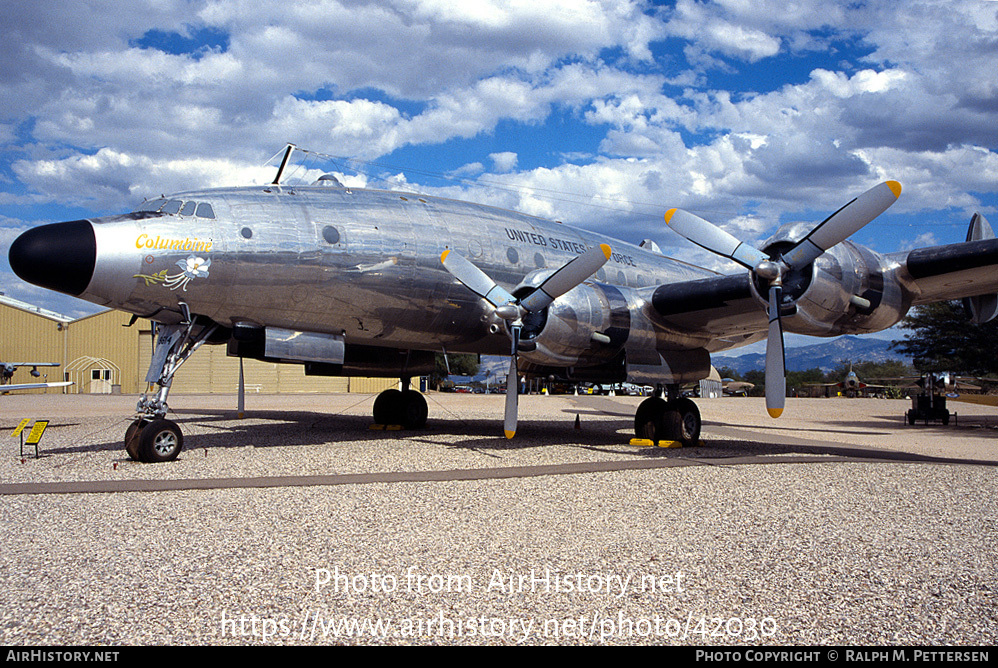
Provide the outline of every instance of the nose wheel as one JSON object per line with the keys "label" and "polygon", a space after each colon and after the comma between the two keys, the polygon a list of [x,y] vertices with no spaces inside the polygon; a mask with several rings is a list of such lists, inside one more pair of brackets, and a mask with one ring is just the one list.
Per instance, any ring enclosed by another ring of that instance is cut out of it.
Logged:
{"label": "nose wheel", "polygon": [[178,425],[169,419],[156,419],[150,420],[140,419],[133,422],[126,431],[124,442],[126,451],[133,460],[149,463],[155,463],[175,460],[183,448],[183,435]]}

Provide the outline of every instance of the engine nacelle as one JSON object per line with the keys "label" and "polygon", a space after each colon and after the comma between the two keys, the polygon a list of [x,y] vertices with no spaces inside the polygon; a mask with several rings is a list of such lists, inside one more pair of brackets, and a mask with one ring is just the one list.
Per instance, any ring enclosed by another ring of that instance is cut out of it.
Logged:
{"label": "engine nacelle", "polygon": [[[710,369],[709,356],[706,351],[672,333],[665,337],[648,315],[648,302],[631,289],[599,283],[584,283],[555,300],[546,310],[524,317],[520,357],[530,364],[523,369],[529,373],[571,381],[663,383],[681,383],[706,377]],[[515,291],[521,297],[532,286],[528,283]],[[527,277],[536,285],[545,276]]]}
{"label": "engine nacelle", "polygon": [[[896,267],[879,254],[849,241],[843,241],[827,251],[809,266],[784,276],[781,306],[782,322],[786,331],[815,336],[834,336],[846,334],[875,332],[891,327],[903,318],[911,305],[911,298],[903,289],[895,274]],[[788,248],[807,231],[796,226],[786,226],[765,247],[767,254]],[[765,309],[768,305],[768,289],[757,281],[753,283],[753,294]]]}
{"label": "engine nacelle", "polygon": [[[617,288],[590,283],[583,283],[556,299],[547,309],[524,317],[520,353],[525,360],[539,365],[563,367],[601,365],[618,356],[628,339],[630,319],[629,304]],[[528,283],[515,291],[522,294],[531,288]],[[530,283],[544,277],[531,277]]]}

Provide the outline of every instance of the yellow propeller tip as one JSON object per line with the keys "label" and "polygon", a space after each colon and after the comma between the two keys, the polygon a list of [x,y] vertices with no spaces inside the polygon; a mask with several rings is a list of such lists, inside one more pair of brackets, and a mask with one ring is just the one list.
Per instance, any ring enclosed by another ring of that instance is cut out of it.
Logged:
{"label": "yellow propeller tip", "polygon": [[767,408],[767,411],[772,418],[778,418],[782,415],[783,409],[781,408]]}
{"label": "yellow propeller tip", "polygon": [[451,249],[446,249],[442,254],[440,258],[441,262],[445,262],[446,258],[451,251],[449,250]]}
{"label": "yellow propeller tip", "polygon": [[677,209],[676,208],[672,208],[666,212],[664,217],[667,224],[670,222],[672,216],[676,213]]}
{"label": "yellow propeller tip", "polygon": [[515,431],[504,430],[505,437],[508,439],[512,439],[515,435]]}
{"label": "yellow propeller tip", "polygon": [[900,183],[896,181],[887,181],[886,183],[897,199],[901,195],[902,187]]}
{"label": "yellow propeller tip", "polygon": [[612,251],[610,246],[607,244],[600,244],[600,247],[604,254],[607,259],[609,259],[611,255]]}

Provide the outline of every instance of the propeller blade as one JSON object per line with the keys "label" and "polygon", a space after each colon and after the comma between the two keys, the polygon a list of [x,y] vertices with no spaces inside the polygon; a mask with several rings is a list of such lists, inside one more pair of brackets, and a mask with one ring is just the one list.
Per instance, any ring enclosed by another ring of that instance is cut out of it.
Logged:
{"label": "propeller blade", "polygon": [[507,376],[507,385],[505,402],[504,425],[504,434],[507,439],[513,439],[517,428],[519,383],[516,351],[520,333],[520,326],[512,326],[513,346],[509,370]]}
{"label": "propeller blade", "polygon": [[448,249],[441,254],[441,261],[446,270],[450,273],[460,282],[476,294],[484,298],[496,308],[515,302],[514,297],[503,288],[495,283],[488,275],[461,255]]}
{"label": "propeller blade", "polygon": [[714,253],[730,259],[750,269],[754,269],[756,265],[770,259],[763,252],[742,242],[732,235],[713,224],[688,212],[678,209],[670,209],[665,215],[665,221],[672,229],[685,238],[699,246]]}
{"label": "propeller blade", "polygon": [[532,293],[521,301],[520,305],[531,313],[541,310],[549,305],[556,299],[589,278],[605,264],[611,255],[611,247],[606,244],[600,244],[568,262],[552,274]]}
{"label": "propeller blade", "polygon": [[784,347],[782,326],[779,313],[779,304],[782,288],[778,285],[772,285],[769,291],[769,326],[767,342],[765,377],[765,390],[767,411],[771,417],[778,418],[782,413],[785,405],[786,385]]}
{"label": "propeller blade", "polygon": [[810,263],[831,247],[846,239],[885,211],[897,200],[901,192],[901,185],[895,181],[887,181],[872,188],[847,204],[834,213],[817,226],[789,252],[783,255],[783,260],[792,268],[799,269]]}

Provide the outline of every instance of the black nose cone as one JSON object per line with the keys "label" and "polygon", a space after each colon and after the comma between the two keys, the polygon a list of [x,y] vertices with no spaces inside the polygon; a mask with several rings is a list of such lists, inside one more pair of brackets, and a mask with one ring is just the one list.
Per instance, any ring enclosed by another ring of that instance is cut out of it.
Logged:
{"label": "black nose cone", "polygon": [[12,269],[23,280],[45,288],[77,296],[83,293],[92,279],[96,260],[96,242],[93,226],[85,220],[45,225],[31,229],[16,238],[9,248],[9,261]]}

